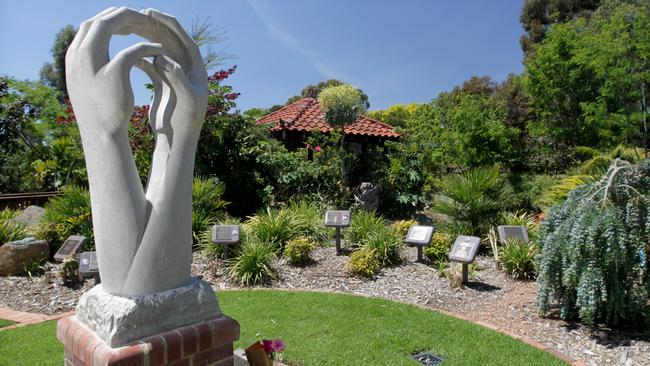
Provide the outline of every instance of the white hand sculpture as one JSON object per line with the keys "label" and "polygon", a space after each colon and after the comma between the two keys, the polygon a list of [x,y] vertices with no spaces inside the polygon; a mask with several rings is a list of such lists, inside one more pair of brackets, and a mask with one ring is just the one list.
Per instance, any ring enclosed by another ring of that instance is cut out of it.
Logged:
{"label": "white hand sculpture", "polygon": [[[153,10],[136,11],[125,8],[110,8],[82,24],[66,55],[68,92],[80,128],[88,172],[97,253],[104,290],[115,295],[132,296],[157,292],[180,286],[189,279],[191,262],[191,202],[194,156],[207,105],[207,75],[197,46],[173,17]],[[131,68],[136,64],[152,78],[156,91],[150,114],[151,123],[156,135],[156,144],[146,194],[140,184],[127,136],[128,123],[134,107],[129,75]],[[139,34],[153,43],[140,43],[121,51],[111,61],[108,47],[113,34]],[[154,63],[146,62],[145,57],[154,57]]]}

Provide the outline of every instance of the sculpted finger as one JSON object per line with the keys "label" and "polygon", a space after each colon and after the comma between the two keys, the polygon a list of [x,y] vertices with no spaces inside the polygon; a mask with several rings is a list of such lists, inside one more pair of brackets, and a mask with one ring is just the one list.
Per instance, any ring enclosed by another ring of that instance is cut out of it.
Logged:
{"label": "sculpted finger", "polygon": [[193,96],[193,86],[183,71],[182,67],[170,58],[162,54],[155,57],[154,60],[153,65],[157,72],[161,74],[173,90],[174,89],[178,93],[185,93]]}
{"label": "sculpted finger", "polygon": [[79,47],[86,35],[93,21],[105,15],[107,15],[117,10],[117,7],[109,7],[91,18],[81,23],[78,29],[74,38],[69,47],[69,49],[75,50]]}
{"label": "sculpted finger", "polygon": [[154,87],[154,92],[152,101],[149,112],[149,122],[151,127],[154,132],[157,128],[157,120],[156,118],[162,97],[164,84],[161,77],[158,73],[153,66],[151,62],[145,59],[139,59],[135,64],[136,67],[144,72],[148,75],[152,82]]}
{"label": "sculpted finger", "polygon": [[146,57],[154,57],[162,54],[163,50],[161,45],[152,43],[142,42],[131,46],[121,51],[111,60],[107,66],[107,71],[117,70],[117,72],[128,74],[133,66],[139,61]]}
{"label": "sculpted finger", "polygon": [[142,12],[148,15],[155,21],[160,23],[171,32],[180,43],[176,46],[184,47],[186,51],[184,55],[187,61],[182,63],[180,59],[175,59],[179,61],[190,79],[197,80],[207,79],[207,74],[202,63],[202,58],[197,44],[187,33],[179,23],[175,17],[158,11],[154,9],[146,9]]}
{"label": "sculpted finger", "polygon": [[99,70],[102,67],[109,61],[109,48],[110,40],[114,34],[129,34],[134,33],[150,39],[154,27],[150,27],[150,18],[141,13],[129,8],[123,7],[103,15],[94,20],[88,29],[87,34],[81,42],[79,49],[86,51],[95,71]]}

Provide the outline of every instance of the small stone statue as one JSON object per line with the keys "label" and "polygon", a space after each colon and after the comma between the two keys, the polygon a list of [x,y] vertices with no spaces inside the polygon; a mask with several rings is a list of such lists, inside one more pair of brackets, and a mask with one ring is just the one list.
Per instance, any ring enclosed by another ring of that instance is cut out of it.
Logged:
{"label": "small stone statue", "polygon": [[353,193],[356,202],[366,211],[376,211],[379,206],[379,199],[380,187],[369,182],[362,182],[359,186],[355,188]]}

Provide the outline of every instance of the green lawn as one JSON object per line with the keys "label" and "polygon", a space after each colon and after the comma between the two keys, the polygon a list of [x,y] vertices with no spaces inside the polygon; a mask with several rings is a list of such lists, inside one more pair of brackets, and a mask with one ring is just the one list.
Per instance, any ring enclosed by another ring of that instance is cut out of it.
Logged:
{"label": "green lawn", "polygon": [[0,319],[0,328],[6,327],[14,324],[14,322],[8,320],[2,319]]}
{"label": "green lawn", "polygon": [[[428,310],[389,301],[347,295],[263,290],[245,291],[219,291],[218,296],[223,312],[241,322],[241,340],[235,347],[242,348],[254,342],[258,332],[264,338],[281,338],[286,342],[285,361],[291,364],[304,365],[419,365],[408,357],[415,351],[429,350],[445,358],[443,365],[567,365],[550,355],[502,334]],[[55,321],[41,324],[0,332],[0,365],[61,365],[63,351],[55,336]]]}

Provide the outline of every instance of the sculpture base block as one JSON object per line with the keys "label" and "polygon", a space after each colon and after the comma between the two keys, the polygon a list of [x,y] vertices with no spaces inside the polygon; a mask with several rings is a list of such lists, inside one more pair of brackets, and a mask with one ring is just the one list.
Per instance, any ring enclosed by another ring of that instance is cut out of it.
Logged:
{"label": "sculpture base block", "polygon": [[239,339],[239,324],[224,314],[214,319],[174,329],[161,334],[150,336],[121,347],[113,348],[108,345],[84,324],[74,316],[67,317],[60,320],[57,325],[57,338],[64,344],[65,354],[65,366],[114,366],[193,365],[230,366],[234,365],[233,342]]}
{"label": "sculpture base block", "polygon": [[81,296],[75,312],[76,318],[84,324],[100,338],[111,347],[118,347],[139,339],[155,334],[163,333],[171,329],[219,317],[221,314],[214,291],[208,283],[192,277],[185,285],[162,292],[147,295],[128,297],[115,296],[104,292],[101,284],[96,286]]}

